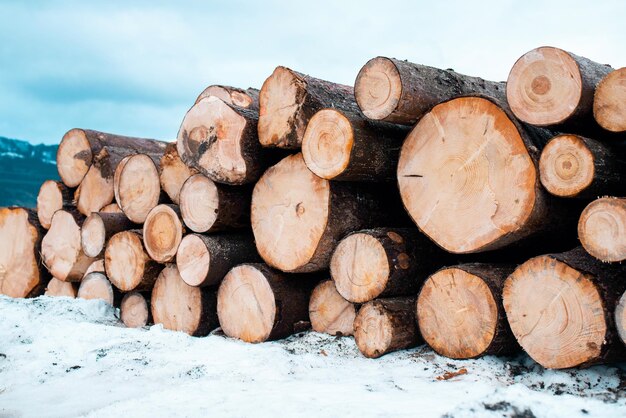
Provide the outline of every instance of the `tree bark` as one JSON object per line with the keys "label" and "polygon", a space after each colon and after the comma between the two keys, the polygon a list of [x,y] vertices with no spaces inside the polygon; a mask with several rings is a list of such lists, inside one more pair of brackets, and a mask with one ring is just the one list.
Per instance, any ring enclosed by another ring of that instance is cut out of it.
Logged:
{"label": "tree bark", "polygon": [[324,280],[317,285],[311,294],[309,302],[309,316],[313,330],[317,332],[341,336],[354,335],[353,323],[356,316],[357,306],[343,298],[336,289],[335,284],[333,280]]}
{"label": "tree bark", "polygon": [[24,208],[0,208],[0,294],[16,298],[39,296],[43,291],[49,279],[49,275],[42,264],[40,256],[40,247],[45,231],[38,221],[35,211]]}
{"label": "tree bark", "polygon": [[596,88],[594,97],[593,110],[595,120],[601,127],[610,132],[622,134],[626,131],[626,67],[611,72],[604,77],[599,83]]}
{"label": "tree bark", "polygon": [[150,293],[130,292],[124,295],[120,305],[120,318],[125,325],[130,328],[141,328],[149,324],[151,320],[150,301],[151,297]]}
{"label": "tree bark", "polygon": [[421,335],[429,346],[439,354],[450,358],[461,359],[475,358],[485,355],[497,355],[513,353],[519,347],[516,343],[507,321],[501,299],[504,281],[514,269],[513,265],[482,264],[474,263],[442,268],[428,278],[418,295],[416,314]]}
{"label": "tree bark", "polygon": [[78,283],[65,282],[57,279],[53,277],[48,283],[46,287],[44,295],[54,297],[63,297],[76,298],[78,289]]}
{"label": "tree bark", "polygon": [[53,215],[57,210],[76,211],[74,199],[75,190],[66,186],[61,182],[51,180],[47,180],[41,185],[37,198],[37,214],[39,222],[44,229],[50,229],[51,219]]}
{"label": "tree bark", "polygon": [[119,164],[115,170],[113,183],[115,198],[119,206],[129,219],[136,223],[144,223],[149,212],[160,203],[166,200],[164,195],[161,190],[159,174],[159,168],[161,155],[136,154],[124,158]]}
{"label": "tree bark", "polygon": [[93,272],[86,275],[84,279],[80,283],[77,295],[78,298],[90,300],[97,299],[103,300],[111,306],[118,307],[121,300],[121,294],[118,290],[114,288],[105,274],[98,272]]}
{"label": "tree bark", "polygon": [[173,203],[180,204],[179,195],[182,187],[186,180],[198,172],[195,168],[189,166],[184,163],[178,154],[176,141],[168,144],[160,161],[160,182],[162,190],[167,194]]}
{"label": "tree bark", "polygon": [[127,230],[136,229],[138,225],[132,222],[122,213],[116,213],[94,212],[86,218],[82,225],[81,232],[81,243],[83,251],[87,256],[96,258],[103,256],[107,243],[112,236],[120,232]]}
{"label": "tree bark", "polygon": [[234,105],[240,107],[253,109],[258,112],[259,108],[259,90],[254,88],[242,89],[234,87],[221,85],[211,85],[204,90],[197,98],[195,102],[196,104],[204,98],[213,96],[218,98],[229,105]]}
{"label": "tree bark", "polygon": [[248,342],[255,343],[283,338],[294,333],[296,324],[302,321],[308,321],[308,298],[314,283],[311,276],[289,277],[273,270],[264,264],[243,264],[234,268],[226,275],[219,288],[217,300],[217,308],[220,325],[226,335]]}
{"label": "tree bark", "polygon": [[142,230],[134,230],[120,232],[114,235],[109,241],[106,247],[105,254],[105,269],[112,284],[121,291],[126,292],[134,290],[139,291],[147,291],[151,290],[162,268],[163,267],[150,258],[146,252],[144,247],[142,234]]}
{"label": "tree bark", "polygon": [[405,127],[367,120],[357,111],[342,111],[335,109],[323,109],[316,113],[310,120],[307,126],[302,143],[302,152],[307,167],[317,175],[328,180],[359,181],[388,182],[395,181],[397,163],[402,142],[410,130]]}
{"label": "tree bark", "polygon": [[514,334],[521,346],[533,359],[544,367],[557,369],[582,366],[625,359],[626,349],[618,337],[613,316],[619,298],[626,288],[626,283],[623,279],[626,267],[605,264],[594,258],[579,247],[571,251],[559,254],[550,254],[533,258],[520,266],[506,280],[503,291],[503,301],[509,323]]}
{"label": "tree bark", "polygon": [[478,94],[491,97],[503,95],[505,88],[505,83],[488,81],[480,78],[463,75],[450,70],[446,70],[435,68],[387,57],[376,57],[367,62],[357,76],[355,83],[355,95],[357,103],[365,116],[371,119],[413,126],[426,112],[436,105],[459,96]]}
{"label": "tree bark", "polygon": [[322,80],[279,66],[264,83],[261,89],[259,97],[260,106],[258,126],[258,138],[262,146],[289,149],[300,149],[306,127],[311,117],[318,111],[324,108],[331,108],[356,110],[353,88],[349,86],[334,83]]}
{"label": "tree bark", "polygon": [[363,355],[369,358],[376,358],[391,352],[416,346],[420,340],[415,314],[415,297],[399,297],[395,298],[373,300],[363,305],[356,316],[354,323],[354,335],[357,346]]}
{"label": "tree bark", "polygon": [[596,258],[604,262],[620,262],[626,259],[626,198],[604,197],[591,202],[582,212],[578,224],[578,237],[580,242],[587,252]]}
{"label": "tree bark", "polygon": [[174,259],[180,243],[185,233],[185,230],[178,205],[168,204],[160,204],[150,211],[144,223],[143,230],[144,245],[147,252],[152,259],[161,263],[169,262]]}
{"label": "tree bark", "polygon": [[152,316],[155,324],[162,324],[164,328],[175,331],[181,331],[193,336],[204,336],[219,326],[216,311],[216,295],[215,290],[189,286],[181,278],[175,265],[169,263],[159,275],[152,292],[151,303]]}
{"label": "tree bark", "polygon": [[229,186],[216,183],[202,174],[196,174],[188,179],[183,186],[180,193],[180,208],[182,217],[186,226],[191,230],[198,233],[205,233],[250,228],[250,211],[252,188],[247,186]]}
{"label": "tree bark", "polygon": [[204,287],[218,285],[230,269],[239,264],[250,262],[261,262],[260,258],[256,251],[254,240],[250,234],[240,233],[233,234],[206,235],[192,234],[188,235],[182,240],[176,255],[176,261],[179,272],[183,280],[191,286],[197,286]]}

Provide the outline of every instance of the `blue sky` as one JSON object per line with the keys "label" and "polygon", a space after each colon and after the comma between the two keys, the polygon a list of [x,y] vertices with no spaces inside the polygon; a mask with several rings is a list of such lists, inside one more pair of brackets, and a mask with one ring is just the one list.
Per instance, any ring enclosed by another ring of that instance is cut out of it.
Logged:
{"label": "blue sky", "polygon": [[67,1],[0,1],[0,135],[28,140],[34,143],[57,143],[68,128],[81,127],[136,136],[173,140],[185,112],[202,88],[211,84],[259,87],[276,65],[284,65],[315,76],[351,85],[359,69],[369,59],[378,55],[390,56],[496,80],[505,80],[513,63],[524,52],[541,45],[557,46],[617,68],[626,66],[626,2],[622,1],[453,1],[274,1],[109,1],[105,2]]}

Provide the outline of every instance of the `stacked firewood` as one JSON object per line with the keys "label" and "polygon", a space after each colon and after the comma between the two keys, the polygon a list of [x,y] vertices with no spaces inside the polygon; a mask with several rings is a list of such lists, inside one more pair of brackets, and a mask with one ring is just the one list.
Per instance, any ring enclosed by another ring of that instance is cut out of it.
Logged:
{"label": "stacked firewood", "polygon": [[36,212],[22,207],[0,210],[0,293],[15,297],[48,295],[103,299],[120,308],[121,319],[130,328],[154,323],[200,337],[219,327],[228,336],[251,342],[279,339],[307,328],[335,335],[352,335],[364,356],[375,357],[425,342],[441,355],[461,359],[523,350],[544,367],[563,368],[624,359],[626,334],[626,269],[619,262],[626,259],[626,197],[623,173],[626,166],[626,69],[617,70],[556,48],[542,47],[524,54],[514,65],[505,84],[384,57],[373,58],[359,71],[354,88],[318,79],[278,66],[259,90],[212,85],[201,93],[183,119],[176,141],[169,143],[72,128],[60,141],[57,162],[61,182],[47,181],[41,186]]}

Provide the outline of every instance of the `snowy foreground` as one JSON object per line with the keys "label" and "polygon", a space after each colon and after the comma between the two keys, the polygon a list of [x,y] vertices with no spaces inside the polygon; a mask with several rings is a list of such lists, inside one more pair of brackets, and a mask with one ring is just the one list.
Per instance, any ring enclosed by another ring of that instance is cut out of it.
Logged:
{"label": "snowy foreground", "polygon": [[[626,368],[600,366],[580,371],[545,371],[523,355],[510,360],[491,357],[478,360],[454,361],[438,356],[425,346],[372,360],[361,357],[352,338],[339,338],[308,332],[283,341],[256,345],[247,344],[218,335],[196,338],[165,330],[160,326],[139,330],[124,328],[115,316],[116,312],[102,302],[43,297],[29,300],[14,300],[0,296],[0,417],[91,416],[281,416],[345,416],[486,417],[545,417],[552,416],[617,417],[626,415]],[[436,378],[466,368],[468,373],[446,380]]]}

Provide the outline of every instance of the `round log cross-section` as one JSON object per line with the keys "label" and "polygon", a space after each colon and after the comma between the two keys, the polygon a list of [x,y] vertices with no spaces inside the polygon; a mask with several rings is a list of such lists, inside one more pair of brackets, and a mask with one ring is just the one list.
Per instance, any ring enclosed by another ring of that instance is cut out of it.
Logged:
{"label": "round log cross-section", "polygon": [[103,255],[107,243],[110,238],[117,233],[126,230],[133,229],[136,225],[129,220],[124,213],[114,213],[94,212],[84,220],[81,230],[81,238],[82,248],[85,254],[90,257],[98,257]]}
{"label": "round log cross-section", "polygon": [[46,296],[59,297],[63,297],[76,298],[78,288],[78,284],[69,282],[65,282],[57,279],[53,277],[48,283],[46,287],[44,295]]}
{"label": "round log cross-section", "polygon": [[578,236],[581,243],[587,252],[596,258],[605,262],[618,262],[626,260],[626,199],[622,198],[614,198],[608,197],[598,199],[590,203],[583,211],[580,217],[578,225]]}
{"label": "round log cross-section", "polygon": [[179,196],[182,186],[188,178],[197,173],[196,169],[185,164],[178,154],[177,145],[175,142],[167,145],[164,153],[160,161],[160,182],[162,190],[167,194],[173,203],[179,204]]}
{"label": "round log cross-section", "polygon": [[254,88],[242,89],[234,87],[221,85],[211,85],[201,92],[194,103],[197,103],[204,98],[213,96],[218,98],[228,104],[246,108],[259,109],[259,90]]}
{"label": "round log cross-section", "polygon": [[105,254],[105,269],[109,278],[115,287],[125,292],[133,290],[142,291],[151,289],[162,267],[156,262],[149,257],[144,248],[140,231],[123,231],[113,236],[109,241],[106,247]]}
{"label": "round log cross-section", "polygon": [[118,294],[116,293],[107,277],[103,273],[93,272],[87,275],[81,282],[76,297],[89,300],[96,299],[100,299],[113,306],[117,305],[116,304]]}
{"label": "round log cross-section", "polygon": [[180,243],[184,234],[184,229],[178,206],[174,205],[163,204],[157,206],[149,212],[143,227],[143,233],[144,243],[146,250],[152,259],[158,262],[163,263],[168,262],[174,259]]}
{"label": "round log cross-section", "polygon": [[626,344],[626,292],[622,294],[615,311],[615,321],[617,330],[620,337],[622,341]]}
{"label": "round log cross-section", "polygon": [[160,179],[158,168],[154,161],[150,156],[143,154],[138,154],[124,158],[117,167],[114,178],[114,183],[115,197],[119,206],[129,219],[136,223],[143,223],[151,209],[158,205],[161,195]]}
{"label": "round log cross-section", "polygon": [[333,280],[325,280],[316,286],[311,295],[309,303],[309,315],[312,327],[314,331],[334,335],[354,335],[353,323],[356,315],[357,308],[354,304],[344,299],[337,291]]}
{"label": "round log cross-section", "polygon": [[595,119],[601,127],[611,132],[621,133],[626,132],[626,67],[614,71],[605,76],[600,82],[595,90],[593,109]]}
{"label": "round log cross-section", "polygon": [[150,297],[146,298],[142,293],[136,292],[131,292],[124,295],[120,305],[120,318],[125,325],[130,328],[140,328],[146,326],[150,321],[150,308],[149,303]]}
{"label": "round log cross-section", "polygon": [[63,183],[51,180],[47,180],[41,185],[37,198],[37,213],[39,221],[42,227],[46,229],[50,228],[51,220],[54,213],[58,210],[64,209],[71,210],[70,208],[73,204],[74,196],[74,190],[67,187]]}

